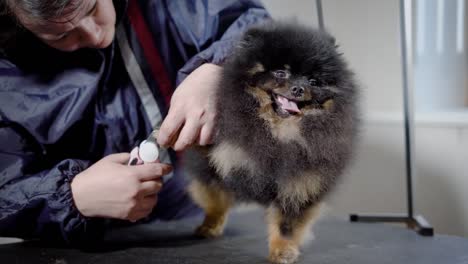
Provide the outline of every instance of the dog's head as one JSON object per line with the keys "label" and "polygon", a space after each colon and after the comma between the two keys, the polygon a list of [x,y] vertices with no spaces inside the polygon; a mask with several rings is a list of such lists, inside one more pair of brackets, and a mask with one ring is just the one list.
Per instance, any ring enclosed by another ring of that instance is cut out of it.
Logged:
{"label": "dog's head", "polygon": [[[350,79],[351,73],[347,71],[345,63],[338,52],[334,38],[324,32],[311,29],[295,24],[273,24],[261,27],[253,28],[246,32],[237,49],[238,56],[234,66],[238,69],[238,80],[243,81],[247,92],[259,102],[261,115],[265,118],[278,121],[290,118],[300,119],[306,116],[319,115],[336,111],[337,104],[347,103],[346,97],[350,90]],[[245,69],[240,75],[239,69]]]}
{"label": "dog's head", "polygon": [[326,84],[322,83],[311,75],[296,71],[288,64],[283,65],[283,67],[276,67],[268,70],[264,68],[263,64],[259,63],[253,70],[261,70],[250,76],[248,83],[249,92],[260,102],[264,111],[274,112],[279,118],[298,117],[311,114],[317,114],[321,111],[331,111],[333,107],[333,91]]}

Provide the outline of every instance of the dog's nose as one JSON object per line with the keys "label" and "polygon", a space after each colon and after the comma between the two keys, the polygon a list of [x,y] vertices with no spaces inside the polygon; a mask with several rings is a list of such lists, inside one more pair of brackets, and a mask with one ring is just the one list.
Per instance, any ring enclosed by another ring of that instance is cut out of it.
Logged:
{"label": "dog's nose", "polygon": [[291,89],[291,93],[292,91],[293,96],[298,97],[299,97],[303,96],[304,92],[304,88],[301,86],[293,86]]}

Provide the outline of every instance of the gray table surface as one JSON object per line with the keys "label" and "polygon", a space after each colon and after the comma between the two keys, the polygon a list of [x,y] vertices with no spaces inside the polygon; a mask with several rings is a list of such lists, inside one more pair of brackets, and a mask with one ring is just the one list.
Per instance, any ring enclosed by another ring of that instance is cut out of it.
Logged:
{"label": "gray table surface", "polygon": [[[194,238],[192,234],[193,229],[200,223],[201,217],[178,222],[141,225],[117,230],[110,234],[100,249],[89,251],[58,247],[45,246],[38,243],[23,243],[0,245],[0,263],[48,263],[57,264],[90,263],[182,263],[268,263],[266,258],[268,254],[266,233],[262,211],[232,214],[223,237],[215,240],[206,240]],[[303,248],[299,263],[329,263],[384,264],[388,263],[435,264],[468,264],[468,239],[454,236],[438,235],[431,237],[423,237],[403,227],[385,224],[365,223],[352,223],[333,217],[324,217],[314,227],[315,238]]]}

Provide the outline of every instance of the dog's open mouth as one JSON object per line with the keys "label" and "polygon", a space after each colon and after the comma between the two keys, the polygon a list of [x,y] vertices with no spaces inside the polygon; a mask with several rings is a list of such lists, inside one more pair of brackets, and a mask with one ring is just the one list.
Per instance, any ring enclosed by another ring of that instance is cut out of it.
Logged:
{"label": "dog's open mouth", "polygon": [[274,93],[271,94],[274,109],[279,116],[284,118],[293,115],[301,115],[302,113],[302,108],[307,105],[312,105],[312,101],[299,101],[292,99],[286,97],[282,95]]}

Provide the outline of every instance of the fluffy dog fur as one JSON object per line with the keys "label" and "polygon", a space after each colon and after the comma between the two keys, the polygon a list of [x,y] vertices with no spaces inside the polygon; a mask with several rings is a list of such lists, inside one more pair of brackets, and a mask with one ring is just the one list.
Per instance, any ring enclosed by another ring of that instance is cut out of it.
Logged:
{"label": "fluffy dog fur", "polygon": [[356,87],[352,74],[335,44],[335,40],[327,33],[291,23],[272,22],[247,31],[224,66],[223,74],[217,94],[217,132],[214,145],[208,148],[187,153],[186,166],[193,178],[190,190],[193,198],[206,212],[206,219],[196,232],[203,237],[221,236],[229,208],[238,201],[256,202],[267,207],[267,218],[269,234],[270,260],[276,263],[291,263],[297,260],[304,234],[318,214],[321,201],[332,188],[349,162],[355,141],[357,124]]}

